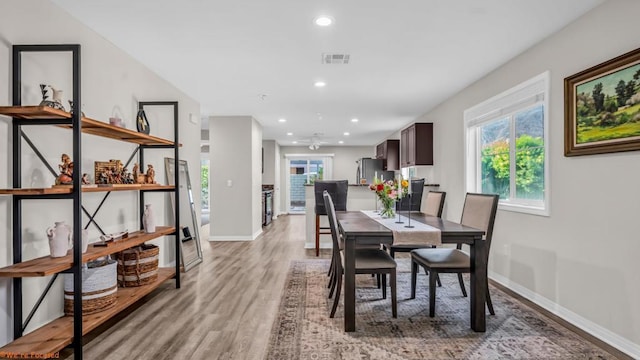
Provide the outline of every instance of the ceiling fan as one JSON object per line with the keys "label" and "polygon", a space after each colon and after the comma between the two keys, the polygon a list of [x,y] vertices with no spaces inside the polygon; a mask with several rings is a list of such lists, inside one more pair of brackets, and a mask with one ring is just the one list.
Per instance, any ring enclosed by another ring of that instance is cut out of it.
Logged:
{"label": "ceiling fan", "polygon": [[311,136],[300,140],[297,140],[297,143],[309,144],[309,149],[312,150],[317,150],[321,147],[320,146],[325,144],[329,144],[329,142],[328,141],[324,141],[323,138],[324,134],[322,133],[315,133]]}

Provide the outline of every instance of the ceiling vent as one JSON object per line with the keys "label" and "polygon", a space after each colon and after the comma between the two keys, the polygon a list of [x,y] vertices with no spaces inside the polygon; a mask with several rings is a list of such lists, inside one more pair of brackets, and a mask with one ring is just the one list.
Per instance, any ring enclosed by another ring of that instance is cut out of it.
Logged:
{"label": "ceiling vent", "polygon": [[348,54],[339,54],[323,53],[322,56],[322,63],[325,64],[348,64],[350,59],[350,55]]}

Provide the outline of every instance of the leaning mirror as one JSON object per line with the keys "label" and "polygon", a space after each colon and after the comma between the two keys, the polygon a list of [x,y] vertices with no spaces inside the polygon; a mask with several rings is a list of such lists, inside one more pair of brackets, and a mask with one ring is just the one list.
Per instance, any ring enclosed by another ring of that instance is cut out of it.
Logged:
{"label": "leaning mirror", "polygon": [[[180,224],[178,233],[181,238],[181,260],[184,271],[187,271],[196,265],[202,262],[202,253],[199,235],[199,229],[193,197],[187,162],[184,160],[179,160],[179,176]],[[165,158],[165,171],[168,185],[175,185],[174,169],[175,160],[172,158]],[[175,212],[175,195],[170,196],[173,209]]]}

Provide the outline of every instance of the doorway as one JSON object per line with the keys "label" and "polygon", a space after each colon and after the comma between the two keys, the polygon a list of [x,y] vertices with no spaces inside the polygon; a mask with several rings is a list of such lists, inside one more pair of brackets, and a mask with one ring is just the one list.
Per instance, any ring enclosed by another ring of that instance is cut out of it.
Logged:
{"label": "doorway", "polygon": [[306,205],[305,196],[305,185],[313,185],[315,181],[328,179],[327,173],[329,158],[323,157],[292,157],[288,159],[288,175],[287,179],[288,191],[288,212],[291,214],[304,214]]}

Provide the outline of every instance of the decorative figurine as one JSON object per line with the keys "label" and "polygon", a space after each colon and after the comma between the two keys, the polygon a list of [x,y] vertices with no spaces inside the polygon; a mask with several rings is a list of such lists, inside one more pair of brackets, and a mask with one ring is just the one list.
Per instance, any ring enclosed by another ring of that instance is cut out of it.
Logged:
{"label": "decorative figurine", "polygon": [[85,173],[82,175],[81,182],[83,185],[87,185],[91,184],[91,183],[89,179],[89,175],[86,173]]}
{"label": "decorative figurine", "polygon": [[155,171],[153,167],[153,165],[149,164],[146,166],[148,167],[146,175],[146,183],[149,184],[154,184],[156,183],[154,179],[155,177]]}
{"label": "decorative figurine", "polygon": [[59,164],[58,167],[60,171],[60,175],[56,178],[55,185],[71,185],[73,182],[73,163],[70,158],[67,154],[62,154],[61,158],[62,164]]}

